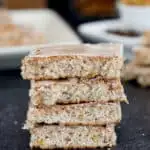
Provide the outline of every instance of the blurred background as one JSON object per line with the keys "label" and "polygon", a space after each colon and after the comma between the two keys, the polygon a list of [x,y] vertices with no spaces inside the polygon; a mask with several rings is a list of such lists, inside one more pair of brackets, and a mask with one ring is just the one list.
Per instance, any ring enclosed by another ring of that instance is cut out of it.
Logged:
{"label": "blurred background", "polygon": [[[1,7],[0,12],[0,57],[0,68],[6,69],[7,68],[14,68],[19,66],[21,58],[28,54],[32,49],[44,45],[61,42],[81,42],[96,43],[100,42],[119,43],[123,44],[125,48],[124,52],[124,56],[125,60],[132,60],[134,56],[133,48],[139,46],[149,47],[150,39],[150,19],[148,19],[150,15],[150,0],[62,0],[64,1],[56,0],[28,0],[24,1],[16,0],[0,0]],[[6,58],[12,63],[4,65]],[[15,55],[16,57],[12,59],[12,57],[6,57],[9,56]],[[4,53],[7,51],[6,56]]]}
{"label": "blurred background", "polygon": [[55,10],[56,11],[72,25],[75,27],[79,24],[86,21],[97,20],[95,19],[113,18],[118,16],[118,14],[116,8],[116,0],[62,0],[64,1],[56,0],[28,0],[24,1],[14,0],[7,0],[3,1],[6,8],[11,9],[18,9],[37,8],[50,8]]}

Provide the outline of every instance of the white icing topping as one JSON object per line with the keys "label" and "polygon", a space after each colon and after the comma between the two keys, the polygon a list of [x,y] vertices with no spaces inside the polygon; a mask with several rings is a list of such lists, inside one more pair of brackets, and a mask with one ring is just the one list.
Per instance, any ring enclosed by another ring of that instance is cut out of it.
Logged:
{"label": "white icing topping", "polygon": [[48,47],[42,48],[38,50],[34,51],[29,55],[32,57],[40,57],[57,56],[71,56],[75,55],[86,56],[122,56],[123,54],[123,46],[119,44],[83,44],[73,45],[67,44],[69,45],[53,45]]}

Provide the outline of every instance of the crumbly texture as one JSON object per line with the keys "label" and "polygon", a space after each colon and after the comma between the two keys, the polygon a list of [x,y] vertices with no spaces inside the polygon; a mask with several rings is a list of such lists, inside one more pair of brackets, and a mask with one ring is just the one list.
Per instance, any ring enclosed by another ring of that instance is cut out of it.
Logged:
{"label": "crumbly texture", "polygon": [[89,126],[71,126],[73,127],[67,126],[52,126],[44,125],[46,126],[35,127],[34,129],[30,130],[31,135],[30,146],[32,148],[34,147],[44,149],[66,148],[93,148],[102,147],[100,148],[107,147],[111,147],[116,145],[116,135],[114,129],[114,125],[111,125],[106,127],[102,127],[98,126],[99,127]]}
{"label": "crumbly texture", "polygon": [[62,78],[76,77],[80,78],[82,77],[87,78],[91,78],[96,76],[100,76],[103,78],[119,78],[120,76],[120,68],[121,70],[123,63],[123,59],[121,55],[120,57],[120,51],[121,47],[117,46],[113,49],[114,45],[108,44],[98,44],[96,45],[84,44],[76,45],[67,45],[51,46],[51,47],[35,51],[30,55],[25,57],[22,63],[22,75],[24,79],[35,80],[57,79]]}
{"label": "crumbly texture", "polygon": [[150,65],[150,46],[149,48],[147,47],[139,47],[135,49],[134,48],[135,54],[135,59],[136,57],[135,62],[135,63],[139,65]]}
{"label": "crumbly texture", "polygon": [[62,105],[56,105],[49,107],[51,108],[46,107],[42,107],[38,108],[35,107],[30,104],[27,117],[27,126],[29,126],[29,128],[32,128],[31,125],[35,126],[34,125],[42,123],[49,124],[55,124],[74,125],[103,125],[115,123],[114,124],[121,122],[121,108],[119,103],[108,103],[104,104],[92,103],[86,103],[84,104]]}
{"label": "crumbly texture", "polygon": [[9,23],[5,24],[0,24],[0,46],[17,46],[24,45],[41,44],[46,43],[46,40],[42,34],[34,31],[29,28],[22,26],[17,25],[12,23]]}
{"label": "crumbly texture", "polygon": [[150,67],[148,66],[146,66],[138,65],[133,62],[128,64],[127,64],[124,69],[122,73],[122,79],[127,81],[128,80],[136,80],[142,87],[146,87],[150,86]]}
{"label": "crumbly texture", "polygon": [[115,102],[119,101],[123,101],[127,102],[126,95],[125,97],[124,90],[119,79],[113,80],[105,80],[107,81],[101,80],[98,76],[97,78],[89,79],[77,79],[77,78],[65,80],[37,81],[33,81],[32,80],[30,93],[31,101],[35,106],[42,105],[50,106],[56,104],[81,103],[82,102],[102,102],[115,101]]}

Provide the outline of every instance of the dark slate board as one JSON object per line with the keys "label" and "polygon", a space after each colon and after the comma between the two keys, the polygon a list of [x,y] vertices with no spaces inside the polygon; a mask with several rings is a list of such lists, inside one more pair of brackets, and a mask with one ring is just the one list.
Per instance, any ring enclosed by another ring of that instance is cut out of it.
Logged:
{"label": "dark slate board", "polygon": [[[21,129],[25,119],[28,103],[28,97],[29,81],[23,81],[20,76],[20,71],[7,71],[5,72],[0,72],[0,150],[28,150],[29,137],[28,132]],[[150,89],[143,89],[135,84],[131,83],[126,83],[125,88],[130,104],[122,104],[123,116],[122,122],[116,130],[118,137],[118,144],[116,148],[112,148],[115,150],[150,150]]]}

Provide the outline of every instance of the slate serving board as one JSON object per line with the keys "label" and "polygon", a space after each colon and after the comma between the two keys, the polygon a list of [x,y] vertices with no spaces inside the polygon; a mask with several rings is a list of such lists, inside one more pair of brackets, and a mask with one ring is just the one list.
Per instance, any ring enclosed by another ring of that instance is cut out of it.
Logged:
{"label": "slate serving board", "polygon": [[[20,76],[20,70],[16,71],[6,71],[0,72],[0,150],[29,150],[28,144],[29,142],[29,133],[21,129],[25,119],[28,105],[28,97],[29,81],[23,81]],[[125,83],[124,85],[130,104],[122,104],[123,117],[122,122],[116,129],[118,137],[118,143],[117,147],[113,148],[113,150],[150,150],[150,89],[143,89],[134,83]]]}

